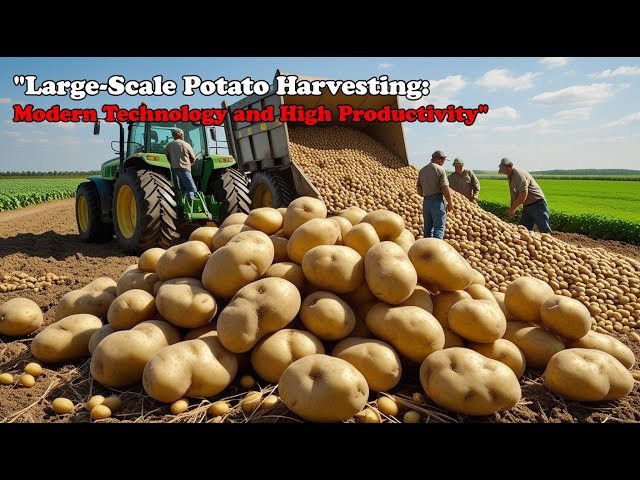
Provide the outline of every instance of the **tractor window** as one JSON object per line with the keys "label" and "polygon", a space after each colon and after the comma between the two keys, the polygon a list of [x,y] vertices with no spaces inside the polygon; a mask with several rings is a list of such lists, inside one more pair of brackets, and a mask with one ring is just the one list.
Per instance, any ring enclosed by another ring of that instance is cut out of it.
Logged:
{"label": "tractor window", "polygon": [[128,146],[127,156],[144,151],[144,144],[145,146],[144,137],[145,127],[144,123],[136,123],[131,126],[130,135]]}
{"label": "tractor window", "polygon": [[196,156],[204,151],[202,138],[203,136],[201,128],[197,128],[189,131],[185,133],[185,140],[190,143],[193,148],[194,152]]}

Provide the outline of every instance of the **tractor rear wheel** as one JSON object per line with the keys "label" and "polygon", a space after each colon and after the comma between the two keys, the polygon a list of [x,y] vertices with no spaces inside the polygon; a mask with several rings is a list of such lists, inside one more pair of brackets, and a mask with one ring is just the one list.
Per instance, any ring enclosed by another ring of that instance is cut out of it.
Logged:
{"label": "tractor rear wheel", "polygon": [[114,231],[112,223],[105,223],[101,221],[101,210],[98,190],[96,186],[93,182],[83,182],[78,185],[76,192],[76,218],[80,239],[85,242],[92,243],[106,242],[112,239]]}
{"label": "tractor rear wheel", "polygon": [[114,228],[117,240],[125,251],[138,255],[151,247],[169,248],[179,236],[177,229],[177,207],[171,182],[168,178],[155,171],[143,169],[128,168],[115,181],[113,200],[113,210]]}
{"label": "tractor rear wheel", "polygon": [[295,198],[293,191],[285,179],[280,174],[264,171],[258,171],[252,175],[249,193],[251,200],[251,208],[269,207],[276,208],[287,207],[291,201]]}
{"label": "tractor rear wheel", "polygon": [[211,179],[208,191],[212,192],[217,202],[221,203],[218,222],[221,223],[230,215],[234,213],[241,213],[250,214],[251,206],[247,176],[234,168],[227,168],[220,174],[214,174]]}

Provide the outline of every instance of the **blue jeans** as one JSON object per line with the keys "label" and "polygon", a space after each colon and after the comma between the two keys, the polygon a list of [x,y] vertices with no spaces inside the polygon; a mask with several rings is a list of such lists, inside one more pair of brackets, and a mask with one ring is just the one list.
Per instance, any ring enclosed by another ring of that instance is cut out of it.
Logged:
{"label": "blue jeans", "polygon": [[534,203],[523,207],[520,224],[525,226],[529,230],[533,230],[534,224],[538,226],[538,230],[542,233],[551,233],[551,228],[549,222],[549,213],[548,206],[545,199],[542,199]]}
{"label": "blue jeans", "polygon": [[197,189],[195,184],[190,170],[184,169],[176,169],[172,169],[177,188],[183,193],[187,193],[190,203],[193,204],[193,203]]}
{"label": "blue jeans", "polygon": [[433,197],[423,197],[423,204],[424,230],[424,238],[434,237],[443,240],[447,213],[444,198],[442,196],[437,196]]}

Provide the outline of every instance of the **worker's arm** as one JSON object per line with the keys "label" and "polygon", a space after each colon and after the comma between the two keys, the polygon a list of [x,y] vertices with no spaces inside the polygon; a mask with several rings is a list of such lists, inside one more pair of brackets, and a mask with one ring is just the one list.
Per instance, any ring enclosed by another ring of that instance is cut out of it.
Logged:
{"label": "worker's arm", "polygon": [[421,185],[420,179],[418,176],[417,187],[416,186],[418,195],[423,196],[422,183]]}
{"label": "worker's arm", "polygon": [[472,186],[472,200],[474,203],[477,202],[480,190],[480,184],[478,179],[476,175],[471,171],[470,174],[471,174]]}
{"label": "worker's arm", "polygon": [[192,165],[195,163],[196,159],[195,153],[192,147],[187,142],[187,146],[188,156],[189,156],[191,165]]}
{"label": "worker's arm", "polygon": [[453,203],[452,200],[450,187],[448,185],[444,185],[446,186],[441,187],[441,191],[445,199],[446,199],[447,205],[446,204],[447,211],[451,211],[453,207]]}
{"label": "worker's arm", "polygon": [[515,213],[516,210],[523,204],[527,197],[528,193],[528,192],[525,188],[519,195],[516,199],[511,206],[511,207],[507,213],[508,217],[512,217]]}

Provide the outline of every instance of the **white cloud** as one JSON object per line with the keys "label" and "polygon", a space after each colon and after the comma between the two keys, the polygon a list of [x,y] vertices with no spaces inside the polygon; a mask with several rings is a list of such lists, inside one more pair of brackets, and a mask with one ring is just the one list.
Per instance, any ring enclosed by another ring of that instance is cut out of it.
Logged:
{"label": "white cloud", "polygon": [[449,76],[443,79],[439,80],[430,81],[430,92],[429,96],[423,98],[422,104],[432,104],[436,107],[445,107],[449,105],[458,103],[455,97],[458,93],[466,87],[467,83],[461,75],[455,75],[453,76]]}
{"label": "white cloud", "polygon": [[640,67],[634,66],[621,66],[614,70],[608,69],[598,73],[589,74],[588,76],[595,79],[602,78],[608,78],[616,76],[625,76],[640,75]]}
{"label": "white cloud", "polygon": [[[77,128],[80,124],[81,123],[75,122],[46,122],[45,125],[47,125],[60,128],[67,130],[73,129]],[[82,125],[86,125],[83,122]]]}
{"label": "white cloud", "polygon": [[495,127],[491,130],[496,133],[501,132],[512,132],[526,130],[532,130],[538,133],[544,133],[548,131],[553,126],[555,122],[543,118],[527,124],[513,125]]}
{"label": "white cloud", "polygon": [[603,124],[603,127],[610,127],[625,126],[632,122],[640,121],[640,112],[636,112],[625,116],[618,120],[610,122]]}
{"label": "white cloud", "polygon": [[588,120],[590,117],[591,107],[580,107],[572,109],[563,110],[556,113],[555,116],[558,121]]}
{"label": "white cloud", "polygon": [[513,77],[507,69],[494,69],[487,72],[479,79],[475,83],[476,85],[487,88],[491,91],[499,89],[509,89],[517,91],[534,87],[533,79],[541,75],[541,73],[533,73],[529,72],[518,77]]}
{"label": "white cloud", "polygon": [[550,105],[561,104],[593,104],[601,102],[610,97],[615,93],[613,84],[603,83],[596,83],[589,85],[577,85],[565,88],[560,90],[542,93],[535,96],[530,100],[534,103],[538,103]]}
{"label": "white cloud", "polygon": [[539,63],[546,66],[551,69],[559,68],[567,64],[569,60],[569,57],[545,57],[541,59],[540,58]]}
{"label": "white cloud", "polygon": [[519,117],[518,113],[515,108],[508,106],[501,107],[494,109],[490,108],[488,113],[484,116],[489,120],[514,120]]}
{"label": "white cloud", "polygon": [[11,103],[11,99],[6,97],[0,97],[0,104],[7,104]]}
{"label": "white cloud", "polygon": [[394,65],[390,63],[380,63],[382,64],[378,64],[378,70],[387,70],[391,69]]}

